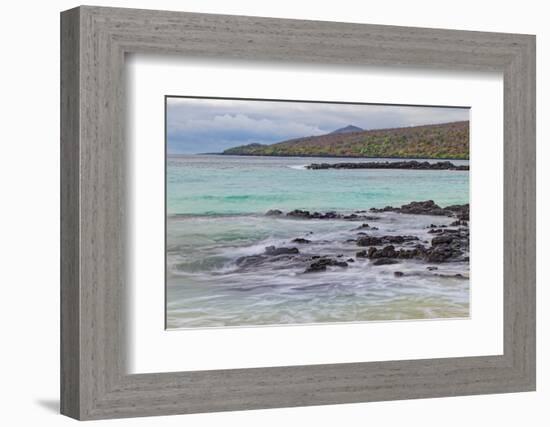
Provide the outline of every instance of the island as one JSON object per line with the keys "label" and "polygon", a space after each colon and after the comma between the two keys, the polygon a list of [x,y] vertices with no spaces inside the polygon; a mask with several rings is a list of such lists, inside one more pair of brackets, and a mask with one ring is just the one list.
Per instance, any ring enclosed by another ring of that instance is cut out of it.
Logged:
{"label": "island", "polygon": [[397,158],[420,159],[469,159],[469,121],[460,121],[449,123],[382,129],[365,130],[353,125],[349,125],[326,134],[292,139],[271,144],[264,144],[254,143],[233,147],[225,150],[220,154],[227,155],[254,156],[344,157],[361,158]]}

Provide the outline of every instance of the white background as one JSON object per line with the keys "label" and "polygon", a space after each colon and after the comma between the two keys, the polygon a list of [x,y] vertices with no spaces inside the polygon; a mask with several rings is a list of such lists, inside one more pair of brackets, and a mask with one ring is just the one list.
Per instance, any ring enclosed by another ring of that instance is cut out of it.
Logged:
{"label": "white background", "polygon": [[[132,330],[129,353],[131,360],[130,372],[138,373],[358,362],[502,354],[502,184],[502,112],[502,76],[498,73],[453,72],[366,67],[353,71],[332,67],[295,67],[270,63],[223,61],[193,61],[146,55],[133,55],[127,61],[128,91],[128,121],[132,192],[128,218],[131,224],[130,264],[131,314],[128,322]],[[164,145],[164,98],[165,94],[319,100],[405,104],[470,106],[471,220],[471,319],[374,322],[283,326],[279,327],[216,328],[164,331],[164,289],[160,284],[164,276]],[[489,241],[493,248],[489,253],[485,248]]]}
{"label": "white background", "polygon": [[[2,193],[0,263],[2,346],[0,356],[3,369],[0,391],[2,425],[66,426],[73,421],[58,415],[59,353],[59,141],[59,11],[79,4],[72,1],[28,2],[7,2],[2,9],[2,30],[1,127],[2,153],[0,167],[0,182]],[[186,1],[99,1],[95,3],[103,5],[265,16],[493,31],[536,33],[538,37],[538,187],[538,277],[538,392],[314,407],[109,421],[106,425],[143,426],[156,425],[218,426],[342,425],[351,426],[378,425],[437,426],[495,425],[500,426],[547,426],[549,422],[550,374],[547,363],[550,338],[547,326],[550,322],[550,293],[544,285],[550,278],[544,266],[549,254],[545,239],[550,238],[546,217],[550,216],[547,185],[550,171],[542,167],[548,160],[549,125],[542,120],[550,115],[548,80],[550,73],[550,29],[544,2],[532,0],[518,2],[466,0],[446,5],[438,1],[405,1],[365,2],[342,0],[337,2],[305,1],[200,0]]]}

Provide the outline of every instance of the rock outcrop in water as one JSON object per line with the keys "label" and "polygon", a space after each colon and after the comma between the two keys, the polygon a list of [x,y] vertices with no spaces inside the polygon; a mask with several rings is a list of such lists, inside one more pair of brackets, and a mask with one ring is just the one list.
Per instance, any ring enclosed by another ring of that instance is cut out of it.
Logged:
{"label": "rock outcrop in water", "polygon": [[366,235],[357,239],[357,246],[372,246],[393,243],[399,244],[410,241],[419,240],[419,238],[415,236],[405,235],[388,235],[379,237]]}
{"label": "rock outcrop in water", "polygon": [[[468,261],[466,254],[469,250],[469,230],[465,228],[457,230],[442,230],[440,234],[432,239],[430,248],[418,243],[413,249],[406,249],[404,248],[396,250],[393,245],[388,245],[381,248],[374,246],[370,246],[367,252],[365,250],[358,252],[357,256],[368,258],[372,260],[382,259],[413,259],[422,260],[431,263],[438,263],[458,261]],[[375,261],[373,265],[379,265]]]}
{"label": "rock outcrop in water", "polygon": [[274,246],[269,246],[265,248],[265,254],[268,255],[278,256],[278,255],[299,254],[299,252],[298,248],[294,247],[281,247],[277,248]]}
{"label": "rock outcrop in water", "polygon": [[451,217],[456,216],[458,221],[469,221],[469,204],[459,205],[453,205],[443,208],[438,205],[432,200],[418,202],[414,201],[398,208],[397,207],[387,206],[383,208],[371,208],[370,212],[396,212],[404,214],[428,215],[441,216],[446,216]]}
{"label": "rock outcrop in water", "polygon": [[348,262],[336,260],[331,258],[327,258],[323,257],[312,263],[310,265],[305,271],[305,273],[310,273],[315,272],[326,271],[327,266],[348,267]]}
{"label": "rock outcrop in water", "polygon": [[[399,207],[387,206],[383,208],[372,208],[368,211],[375,213],[394,212],[405,214],[428,215],[454,217],[458,219],[450,225],[455,226],[466,225],[469,220],[469,204],[457,205],[452,205],[445,207],[441,207],[431,200],[425,201],[414,201]],[[366,211],[359,211],[349,214],[342,214],[331,211],[322,213],[318,212],[311,212],[307,210],[297,209],[285,213],[278,209],[272,209],[266,212],[265,216],[283,216],[295,219],[319,219],[323,220],[338,219],[354,221],[376,221],[380,217],[369,215],[365,215]],[[359,228],[370,228],[369,224],[365,223]],[[436,228],[436,225],[431,223],[430,228]]]}
{"label": "rock outcrop in water", "polygon": [[[469,261],[469,204],[441,207],[431,200],[426,201],[414,202],[397,207],[388,206],[380,209],[374,208],[369,211],[383,213],[389,212],[406,215],[430,215],[456,219],[441,220],[438,224],[430,224],[421,228],[422,232],[418,235],[404,234],[393,234],[377,232],[379,228],[364,222],[346,233],[355,233],[356,238],[343,240],[345,245],[354,245],[362,249],[355,252],[355,257],[349,257],[349,248],[346,259],[343,254],[319,253],[319,245],[326,245],[328,250],[333,242],[297,237],[288,242],[292,244],[302,245],[303,252],[294,246],[267,246],[263,253],[239,258],[236,263],[241,269],[255,268],[268,262],[273,269],[302,268],[304,273],[318,273],[328,271],[330,267],[345,268],[356,261],[362,260],[375,267],[396,264],[408,261],[437,264]],[[288,219],[320,220],[381,221],[383,216],[364,215],[368,211],[357,211],[351,214],[332,212],[320,213],[297,209],[286,213],[277,209],[272,209],[265,214]],[[428,264],[427,271],[434,271],[438,268]],[[459,277],[454,274],[443,275],[440,277]],[[312,254],[310,248],[316,248]]]}
{"label": "rock outcrop in water", "polygon": [[414,160],[412,161],[378,162],[353,162],[331,163],[313,163],[307,166],[306,169],[313,170],[342,169],[399,169],[422,170],[446,170],[469,171],[469,165],[456,165],[449,161],[436,162],[432,163],[426,161],[422,162]]}
{"label": "rock outcrop in water", "polygon": [[[286,214],[287,217],[302,219],[320,219],[322,220],[339,219],[355,221],[361,221],[365,220],[366,216],[364,215],[359,215],[355,213],[347,214],[339,214],[335,212],[327,212],[323,213],[315,212],[311,213],[310,211],[298,209],[294,209],[296,210],[291,211]],[[272,211],[268,211],[265,215],[273,216]],[[276,215],[282,215],[281,213]]]}

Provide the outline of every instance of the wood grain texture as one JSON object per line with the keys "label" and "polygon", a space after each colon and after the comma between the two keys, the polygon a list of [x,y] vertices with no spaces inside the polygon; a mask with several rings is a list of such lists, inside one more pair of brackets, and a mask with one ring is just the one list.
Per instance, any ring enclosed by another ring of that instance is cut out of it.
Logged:
{"label": "wood grain texture", "polygon": [[61,294],[60,298],[61,316],[61,371],[61,412],[73,417],[78,417],[80,413],[80,347],[79,343],[80,335],[79,327],[80,323],[79,252],[79,147],[79,103],[80,89],[78,76],[80,67],[79,58],[79,10],[67,11],[61,22],[61,109],[60,113],[61,123],[60,135],[61,139],[60,162],[62,166],[61,181],[61,243]]}
{"label": "wood grain texture", "polygon": [[[156,11],[89,7],[85,6],[62,13],[62,322],[62,413],[78,419],[94,419],[281,407],[535,390],[535,37],[526,35],[460,31]],[[124,55],[130,53],[168,54],[217,59],[269,61],[353,67],[365,65],[387,65],[402,67],[500,71],[504,76],[504,170],[504,355],[496,356],[381,362],[129,375],[125,369],[126,345],[125,305],[127,280],[126,168]]]}

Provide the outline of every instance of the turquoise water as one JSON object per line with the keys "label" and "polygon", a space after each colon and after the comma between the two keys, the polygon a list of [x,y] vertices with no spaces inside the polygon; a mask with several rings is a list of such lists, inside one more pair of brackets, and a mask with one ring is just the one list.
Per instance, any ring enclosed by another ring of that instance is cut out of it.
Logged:
{"label": "turquoise water", "polygon": [[[349,210],[405,204],[411,201],[432,199],[440,205],[468,203],[469,194],[468,171],[404,170],[304,170],[305,165],[317,162],[333,163],[345,161],[365,161],[358,159],[293,158],[223,156],[194,156],[169,157],[167,161],[167,214],[226,214],[263,213],[270,209]],[[468,164],[468,161],[453,161],[457,164]]]}
{"label": "turquoise water", "polygon": [[[308,238],[312,244],[299,246],[300,257],[322,255],[354,257],[358,247],[350,240],[357,237],[357,223],[340,220],[303,220],[264,216],[268,209],[350,212],[389,205],[398,206],[414,200],[433,200],[441,206],[469,203],[469,173],[464,171],[360,170],[307,170],[303,166],[315,162],[363,161],[350,159],[255,157],[200,155],[167,158],[167,327],[172,328],[238,326],[354,321],[462,317],[469,316],[469,280],[446,277],[459,273],[468,278],[469,263],[452,263],[438,266],[437,274],[426,270],[426,264],[411,259],[398,264],[373,267],[368,260],[358,258],[345,269],[331,267],[326,272],[304,274],[304,259],[285,259],[253,266],[237,265],[240,257],[262,254],[267,246],[297,246],[290,241],[298,236]],[[414,234],[427,243],[432,236],[427,233],[429,224],[450,224],[451,218],[382,213],[372,224],[379,228],[371,235]],[[403,277],[395,278],[394,271],[406,273]],[[453,161],[457,164],[468,164],[468,161]]]}

